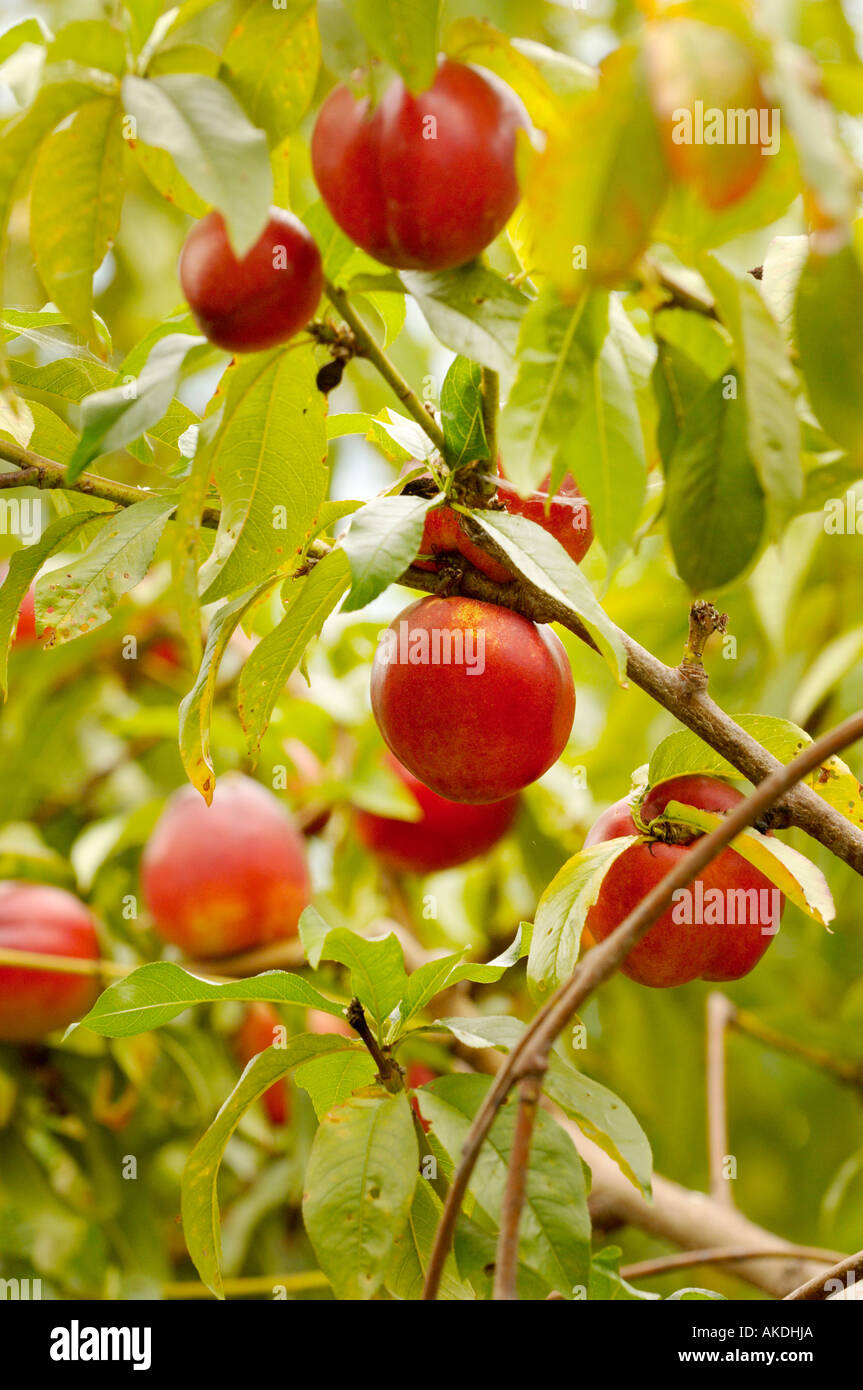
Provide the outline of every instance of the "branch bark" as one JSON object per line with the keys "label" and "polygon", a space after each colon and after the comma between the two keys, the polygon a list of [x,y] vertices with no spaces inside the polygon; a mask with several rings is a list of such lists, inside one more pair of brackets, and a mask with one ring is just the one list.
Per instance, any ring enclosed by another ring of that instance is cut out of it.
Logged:
{"label": "branch bark", "polygon": [[[69,483],[65,466],[54,462],[11,441],[0,439],[0,460],[10,463],[21,472],[17,475],[0,475],[16,481],[4,481],[2,487],[30,486],[43,490],[66,490],[101,499],[123,508],[152,498],[155,494],[148,488],[121,483],[89,472],[82,473],[74,483]],[[219,509],[209,508],[202,513],[202,525],[215,529],[219,522]]]}
{"label": "branch bark", "polygon": [[708,996],[706,1015],[707,1051],[706,1085],[707,1091],[708,1151],[711,1196],[719,1202],[728,1206],[734,1205],[729,1179],[725,1176],[724,1167],[729,1150],[726,1072],[726,1033],[733,1007],[728,999],[717,990]]}
{"label": "branch bark", "polygon": [[[822,1301],[832,1297],[843,1290],[830,1286],[840,1282],[846,1289],[850,1283],[856,1282],[854,1276],[863,1271],[863,1250],[846,1258],[826,1271],[817,1275],[785,1296],[785,1301]],[[849,1281],[848,1276],[853,1276]]]}
{"label": "branch bark", "polygon": [[517,1285],[519,1230],[526,1188],[531,1143],[541,1091],[541,1075],[523,1077],[519,1085],[519,1105],[505,1192],[503,1199],[494,1275],[493,1299],[497,1301],[514,1301],[518,1300]]}
{"label": "branch bark", "polygon": [[536,1015],[497,1076],[471,1126],[463,1146],[461,1159],[448,1193],[428,1267],[423,1296],[425,1300],[435,1300],[456,1222],[476,1161],[499,1108],[512,1086],[528,1075],[545,1073],[545,1060],[554,1041],[594,989],[607,980],[671,902],[675,891],[688,885],[740,832],[757,820],[794,785],[826,760],[863,736],[863,712],[859,712],[805,748],[790,764],[778,768],[728,813],[722,824],[694,843],[690,850],[604,941],[593,947],[579,964],[571,978],[559,987]]}
{"label": "branch bark", "polygon": [[443,455],[445,448],[443,431],[435,419],[423,405],[407,381],[403,378],[372,336],[367,327],[351,306],[345,291],[327,282],[325,287],[328,298],[351,329],[357,344],[357,355],[364,357],[372,363],[405,408]]}

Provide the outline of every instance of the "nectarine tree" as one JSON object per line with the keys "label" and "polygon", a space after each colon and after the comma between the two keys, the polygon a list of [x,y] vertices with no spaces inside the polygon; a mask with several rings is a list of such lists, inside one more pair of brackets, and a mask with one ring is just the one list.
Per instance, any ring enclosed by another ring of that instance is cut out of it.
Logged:
{"label": "nectarine tree", "polygon": [[[117,2],[100,16],[48,4],[0,32],[0,236],[9,301],[0,311],[0,531],[11,560],[0,598],[0,1279],[43,1278],[49,1297],[197,1297],[202,1289],[244,1297],[274,1290],[351,1301],[614,1300],[677,1296],[809,1293],[844,1275],[795,1239],[859,1247],[859,1140],[836,1086],[859,1090],[859,919],[863,906],[860,677],[863,255],[858,227],[860,60],[853,24],[836,5],[611,7],[598,27],[552,6],[495,5],[493,23],[432,1],[323,4]],[[615,1340],[650,1359],[662,1310],[647,1310],[652,1336]],[[243,1120],[260,1098],[282,1133]],[[33,643],[33,618],[51,623],[51,657]],[[755,1047],[795,1059],[762,1067]]]}

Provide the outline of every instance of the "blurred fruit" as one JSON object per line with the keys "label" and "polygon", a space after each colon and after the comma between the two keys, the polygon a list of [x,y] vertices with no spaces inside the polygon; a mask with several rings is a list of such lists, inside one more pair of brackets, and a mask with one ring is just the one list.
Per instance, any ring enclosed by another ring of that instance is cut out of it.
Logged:
{"label": "blurred fruit", "polygon": [[394,870],[426,874],[460,865],[490,849],[511,827],[518,805],[518,797],[514,796],[483,805],[474,805],[447,800],[425,786],[389,753],[386,759],[393,772],[401,780],[421,809],[422,817],[415,822],[377,815],[363,810],[357,811],[355,820],[358,837],[367,848]]}
{"label": "blurred fruit", "polygon": [[483,75],[465,64],[443,59],[430,89],[414,97],[397,77],[373,110],[369,98],[357,96],[346,83],[336,87],[322,107],[313,132],[311,151],[314,176],[329,211],[343,231],[364,250],[388,266],[436,271],[457,266],[476,257],[502,231],[519,199],[515,160],[517,131],[526,124],[525,112],[513,92],[497,79]]}
{"label": "blurred fruit", "polygon": [[[566,474],[552,501],[548,504],[549,475],[544,479],[539,490],[523,499],[506,479],[499,462],[497,498],[509,514],[525,516],[557,539],[573,560],[578,564],[584,558],[594,538],[590,508],[571,474]],[[414,560],[415,567],[431,572],[439,572],[442,555],[460,554],[482,573],[496,582],[505,583],[513,579],[513,572],[468,537],[464,517],[451,507],[444,505],[429,511],[426,516],[420,550],[420,555],[437,557]]]}
{"label": "blurred fruit", "polygon": [[[420,550],[420,555],[440,557],[450,554],[460,554],[482,573],[497,583],[506,583],[513,577],[511,571],[485,552],[480,546],[470,540],[465,529],[465,519],[451,507],[441,506],[429,511],[426,516]],[[418,559],[414,562],[419,569],[435,573],[440,570],[440,559]]]}
{"label": "blurred fruit", "polygon": [[[13,646],[17,647],[36,642],[37,638],[35,616],[35,581],[28,589],[23,598],[19,609],[17,625],[13,639]],[[0,586],[5,581],[9,568],[8,563],[2,562],[0,566]]]}
{"label": "blurred fruit", "polygon": [[487,803],[509,797],[542,775],[559,758],[571,731],[575,707],[575,687],[564,647],[549,627],[539,626],[506,609],[469,599],[428,597],[409,606],[395,619],[376,648],[371,680],[371,704],[385,743],[409,772],[442,797],[458,802]]}
{"label": "blurred fruit", "polygon": [[[627,956],[620,970],[638,983],[658,987],[672,987],[700,978],[711,981],[734,980],[748,974],[769,947],[784,907],[784,899],[767,878],[732,849],[727,847],[690,885],[691,898],[678,901],[694,905],[687,923],[678,905],[668,909]],[[596,902],[587,913],[586,933],[595,943],[604,940],[691,848],[691,844],[672,844],[657,840],[627,848],[607,871]],[[691,774],[661,782],[648,792],[639,814],[645,825],[660,816],[669,802],[674,801],[725,814],[742,799],[741,793],[721,780]],[[632,803],[624,798],[601,815],[586,837],[585,847],[640,832],[632,816]],[[697,902],[712,905],[701,913]]]}
{"label": "blurred fruit", "polygon": [[709,208],[720,210],[740,200],[755,186],[767,168],[765,129],[771,131],[774,119],[764,93],[755,56],[739,38],[727,31],[696,19],[681,17],[658,21],[648,26],[644,37],[650,98],[659,126],[666,159],[674,179],[691,187]]}
{"label": "blurred fruit", "polygon": [[[243,1022],[236,1036],[236,1047],[239,1060],[244,1067],[255,1057],[272,1045],[279,1035],[278,1031],[283,1024],[275,1008],[267,1002],[257,1001],[247,1007]],[[290,1091],[288,1082],[285,1078],[276,1082],[265,1091],[261,1099],[272,1124],[277,1127],[285,1125],[290,1117]]]}
{"label": "blurred fruit", "polygon": [[[405,1086],[410,1090],[415,1090],[437,1079],[437,1073],[426,1065],[416,1062],[408,1063],[405,1075]],[[410,1099],[410,1103],[425,1133],[430,1130],[430,1122],[423,1118],[420,1111],[418,1097],[414,1095]]]}
{"label": "blurred fruit", "polygon": [[523,499],[502,476],[497,493],[509,513],[524,516],[544,529],[560,543],[575,563],[580,563],[590,548],[594,535],[590,508],[572,475],[567,472],[549,506],[548,501],[549,474],[540,485],[540,489]]}
{"label": "blurred fruit", "polygon": [[278,799],[263,786],[236,772],[219,779],[210,808],[193,786],[184,787],[171,797],[144,851],[141,864],[143,896],[159,933],[192,956],[204,958],[238,952],[295,935],[300,914],[309,903],[310,889],[304,841]]}
{"label": "blurred fruit", "polygon": [[[67,891],[40,883],[0,883],[0,948],[94,961],[99,959],[99,944],[95,922],[85,905]],[[79,1019],[91,1008],[101,988],[95,976],[0,965],[0,1042],[32,1042]]]}
{"label": "blurred fruit", "polygon": [[323,291],[323,272],[319,249],[302,223],[286,210],[273,208],[268,222],[254,246],[238,261],[231,244],[223,217],[217,210],[208,214],[189,231],[178,262],[181,285],[190,308],[203,333],[218,346],[232,352],[255,352],[283,343],[300,331],[312,319]]}
{"label": "blurred fruit", "polygon": [[358,1037],[345,1018],[332,1015],[323,1010],[311,1008],[307,1010],[306,1019],[306,1027],[307,1031],[318,1034],[325,1033],[335,1033],[350,1039]]}

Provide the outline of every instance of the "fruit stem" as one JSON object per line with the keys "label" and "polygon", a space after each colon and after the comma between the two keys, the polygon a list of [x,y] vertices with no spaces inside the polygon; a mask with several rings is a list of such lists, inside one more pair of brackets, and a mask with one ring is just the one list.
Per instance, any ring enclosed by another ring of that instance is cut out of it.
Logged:
{"label": "fruit stem", "polygon": [[387,1052],[382,1051],[367,1022],[364,1009],[358,998],[354,997],[351,1001],[346,1012],[346,1017],[349,1024],[360,1036],[378,1068],[378,1079],[387,1090],[394,1094],[404,1089],[403,1075],[398,1063]]}
{"label": "fruit stem", "polygon": [[389,359],[375,340],[362,320],[353,309],[344,290],[326,280],[325,287],[327,296],[353,332],[357,345],[357,355],[364,357],[371,362],[394,392],[402,404],[443,455],[445,451],[445,442],[442,429]]}

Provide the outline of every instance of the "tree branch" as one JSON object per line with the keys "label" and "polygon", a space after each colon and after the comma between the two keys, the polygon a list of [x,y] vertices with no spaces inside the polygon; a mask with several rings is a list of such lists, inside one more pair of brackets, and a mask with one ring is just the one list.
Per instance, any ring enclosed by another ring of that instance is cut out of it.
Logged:
{"label": "tree branch", "polygon": [[729,1151],[726,1073],[726,1032],[733,1007],[728,999],[717,990],[708,995],[706,1015],[707,1047],[707,1072],[706,1081],[710,1191],[715,1200],[729,1206],[734,1205],[729,1179],[724,1175],[723,1168]]}
{"label": "tree branch", "polygon": [[519,1105],[505,1191],[503,1199],[495,1266],[493,1298],[498,1301],[514,1301],[518,1299],[517,1285],[519,1230],[522,1210],[525,1197],[531,1143],[541,1091],[542,1076],[525,1076],[519,1083]]}
{"label": "tree branch", "polygon": [[[148,488],[125,484],[90,473],[82,473],[74,483],[69,483],[65,467],[8,440],[0,439],[0,459],[12,464],[21,471],[18,475],[2,474],[2,487],[30,486],[43,490],[64,490],[98,498],[122,507],[127,507],[151,498],[156,494]],[[202,524],[215,529],[219,522],[219,509],[207,508],[202,515]]]}
{"label": "tree branch", "polygon": [[[630,1281],[656,1276],[701,1265],[714,1264],[739,1263],[776,1257],[776,1248],[753,1248],[730,1246],[688,1250],[635,1263],[620,1268],[620,1276]],[[806,1246],[788,1246],[788,1254],[803,1259],[832,1264],[839,1258],[837,1253]]]}
{"label": "tree branch", "polygon": [[741,831],[754,822],[789,789],[828,758],[863,736],[863,712],[858,713],[805,748],[792,762],[773,773],[727,814],[720,826],[698,840],[605,940],[592,948],[579,963],[571,978],[557,989],[533,1019],[492,1084],[463,1144],[462,1156],[447,1197],[427,1271],[423,1299],[435,1299],[457,1219],[476,1161],[498,1110],[512,1086],[523,1077],[544,1072],[547,1055],[555,1039],[591,993],[614,973],[625,957],[671,903],[675,892],[691,883]]}
{"label": "tree branch", "polygon": [[356,354],[369,360],[391,388],[403,406],[424,431],[443,456],[445,446],[443,431],[435,419],[423,405],[409,384],[401,375],[377,343],[362,320],[353,309],[344,290],[326,281],[325,289],[328,297],[352,331],[357,345]]}
{"label": "tree branch", "polygon": [[844,1276],[850,1275],[854,1276],[863,1270],[863,1250],[844,1259],[822,1274],[815,1277],[785,1296],[785,1301],[821,1301],[829,1298],[840,1291],[829,1286],[841,1281],[847,1288],[850,1281],[846,1280]]}
{"label": "tree branch", "polygon": [[824,1049],[808,1045],[777,1031],[746,1010],[739,1010],[728,1000],[727,1025],[741,1034],[756,1040],[766,1046],[796,1058],[822,1070],[841,1083],[852,1088],[863,1099],[863,1063],[849,1059],[836,1057]]}

